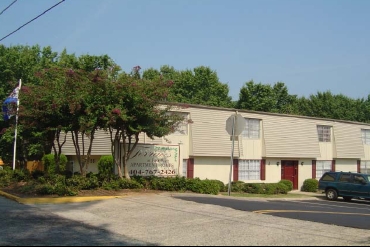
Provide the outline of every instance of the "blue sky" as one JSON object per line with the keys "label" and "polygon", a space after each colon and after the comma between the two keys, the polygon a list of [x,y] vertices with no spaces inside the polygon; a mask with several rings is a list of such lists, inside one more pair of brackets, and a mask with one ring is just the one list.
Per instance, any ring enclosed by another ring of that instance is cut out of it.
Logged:
{"label": "blue sky", "polygon": [[[272,84],[283,81],[288,88],[289,93],[307,97],[312,94],[329,90],[335,94],[343,94],[352,98],[367,98],[370,92],[370,1],[365,0],[168,0],[67,0],[36,20],[0,42],[6,46],[17,45],[30,45],[51,46],[53,50],[59,52],[66,48],[69,53],[98,55],[107,54],[126,71],[130,71],[133,66],[140,65],[142,69],[158,68],[163,65],[169,65],[179,70],[190,69],[201,65],[208,66],[218,74],[220,81],[229,85],[229,94],[236,101],[239,96],[240,88],[248,81],[253,79],[255,83]],[[5,36],[61,0],[19,0],[0,16],[0,38]],[[1,11],[14,0],[0,0]]]}

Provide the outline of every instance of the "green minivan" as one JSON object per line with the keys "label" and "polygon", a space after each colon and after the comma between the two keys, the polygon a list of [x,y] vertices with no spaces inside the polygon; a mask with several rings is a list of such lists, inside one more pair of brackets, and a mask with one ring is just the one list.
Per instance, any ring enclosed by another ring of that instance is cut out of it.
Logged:
{"label": "green minivan", "polygon": [[325,172],[319,181],[318,189],[324,191],[327,199],[332,201],[337,199],[339,197],[343,197],[344,201],[349,201],[353,198],[368,199],[370,200],[370,175],[366,174],[359,173],[345,172]]}

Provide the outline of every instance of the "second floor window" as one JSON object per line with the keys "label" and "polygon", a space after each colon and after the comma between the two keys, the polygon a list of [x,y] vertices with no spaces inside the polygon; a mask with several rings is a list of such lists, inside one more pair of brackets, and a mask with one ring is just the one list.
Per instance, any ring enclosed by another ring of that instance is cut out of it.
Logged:
{"label": "second floor window", "polygon": [[370,129],[361,129],[362,138],[363,144],[365,144],[370,145]]}
{"label": "second floor window", "polygon": [[317,128],[319,142],[331,142],[331,127],[329,126],[324,126],[318,125]]}
{"label": "second floor window", "polygon": [[244,129],[242,133],[242,137],[244,138],[251,139],[259,139],[260,137],[260,120],[258,119],[245,118],[246,122],[245,128]]}

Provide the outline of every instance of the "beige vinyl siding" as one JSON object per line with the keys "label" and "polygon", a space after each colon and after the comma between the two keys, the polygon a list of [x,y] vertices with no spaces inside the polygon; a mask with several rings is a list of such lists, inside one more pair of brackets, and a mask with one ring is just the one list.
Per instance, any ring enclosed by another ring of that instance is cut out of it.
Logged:
{"label": "beige vinyl siding", "polygon": [[320,152],[321,156],[316,159],[319,160],[332,160],[334,158],[333,153],[333,143],[331,142],[319,142]]}
{"label": "beige vinyl siding", "polygon": [[334,137],[335,141],[336,149],[336,158],[354,158],[358,159],[364,156],[364,147],[362,143],[361,130],[361,126],[359,125],[345,123],[333,122]]}
{"label": "beige vinyl siding", "polygon": [[[191,108],[187,110],[192,112],[191,117],[193,122],[190,126],[191,132],[190,131],[191,136],[192,154],[189,155],[198,156],[230,156],[232,142],[229,135],[226,130],[226,121],[231,115],[235,113],[234,111],[227,111],[211,109]],[[234,156],[239,156],[239,142],[235,140],[234,151]]]}
{"label": "beige vinyl siding", "polygon": [[[95,134],[92,147],[91,155],[107,155],[111,154],[111,145],[109,132],[106,132],[102,130],[98,130]],[[75,148],[73,144],[71,132],[67,133],[66,142],[63,146],[62,149],[62,153],[66,155],[76,155]],[[85,134],[85,154],[87,153],[89,145],[90,140]],[[79,138],[81,153],[82,155],[82,144],[81,135]]]}
{"label": "beige vinyl siding", "polygon": [[313,121],[301,118],[289,117],[282,116],[266,115],[263,119],[264,138],[266,157],[282,157],[280,158],[289,157],[312,158],[320,157],[320,154],[316,125]]}
{"label": "beige vinyl siding", "polygon": [[363,156],[362,160],[370,160],[370,145],[365,145],[364,143],[363,147],[364,145],[364,158]]}

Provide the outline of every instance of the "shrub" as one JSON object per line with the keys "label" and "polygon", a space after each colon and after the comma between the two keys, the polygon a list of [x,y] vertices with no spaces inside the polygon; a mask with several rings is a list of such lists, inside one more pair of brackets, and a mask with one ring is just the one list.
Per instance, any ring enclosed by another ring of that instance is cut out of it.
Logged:
{"label": "shrub", "polygon": [[[234,181],[232,182],[231,183],[231,192],[243,192],[244,184],[246,184],[242,181]],[[228,188],[228,183],[226,186],[227,190]]]}
{"label": "shrub", "polygon": [[225,185],[222,181],[218,180],[213,180],[215,179],[209,181],[212,181],[219,185],[219,192],[226,192],[228,190],[225,186]]}
{"label": "shrub", "polygon": [[103,155],[105,156],[101,156],[98,162],[98,164],[99,178],[104,181],[108,181],[114,178],[115,176],[113,171],[114,167],[114,160],[112,155]]}
{"label": "shrub", "polygon": [[207,194],[213,194],[217,195],[219,192],[219,187],[220,187],[219,183],[214,180],[207,180],[209,179],[202,180],[198,179],[200,178],[196,178],[194,179],[188,179],[187,182],[187,190],[189,190],[196,193]]}
{"label": "shrub", "polygon": [[[47,154],[43,156],[42,160],[45,170],[47,174],[55,174],[56,172],[56,167],[54,154]],[[60,157],[59,171],[63,173],[66,169],[66,165],[68,160],[66,156],[63,154],[61,154]]]}
{"label": "shrub", "polygon": [[[150,183],[151,188],[155,190],[173,191],[175,191],[173,183],[171,180],[171,178],[159,177],[155,178],[153,178]],[[185,187],[186,189],[186,186]]]}
{"label": "shrub", "polygon": [[123,178],[121,179],[117,179],[116,181],[118,182],[119,186],[119,188],[124,189],[139,189],[143,188],[143,185],[138,182],[134,180],[131,180]]}
{"label": "shrub", "polygon": [[36,186],[36,192],[40,194],[47,195],[54,194],[54,187],[51,185],[47,183],[45,184],[44,184]]}
{"label": "shrub", "polygon": [[30,174],[28,170],[26,169],[17,169],[13,171],[13,179],[19,182],[22,181],[26,181],[30,179]]}
{"label": "shrub", "polygon": [[264,189],[261,184],[257,183],[245,183],[243,189],[244,192],[252,194],[262,194],[264,193]]}
{"label": "shrub", "polygon": [[96,175],[91,175],[88,177],[83,177],[79,175],[75,175],[70,178],[66,179],[66,185],[74,188],[77,190],[85,190],[96,189],[100,187],[99,181]]}
{"label": "shrub", "polygon": [[317,192],[318,188],[318,180],[314,179],[306,179],[303,184],[302,189],[302,191],[307,192]]}
{"label": "shrub", "polygon": [[288,190],[288,186],[287,186],[283,183],[266,183],[268,184],[263,184],[262,186],[264,189],[264,194],[272,195],[273,194],[287,194]]}
{"label": "shrub", "polygon": [[282,179],[284,180],[280,180],[279,183],[283,183],[284,184],[288,187],[288,191],[294,190],[293,189],[293,183],[289,180],[288,180]]}
{"label": "shrub", "polygon": [[8,170],[6,166],[3,170],[0,170],[0,187],[4,187],[9,186],[13,179],[13,171],[9,169]]}
{"label": "shrub", "polygon": [[39,170],[35,170],[31,172],[31,174],[32,178],[37,180],[39,177],[43,177],[45,173],[44,172],[44,171]]}
{"label": "shrub", "polygon": [[103,189],[108,190],[117,190],[121,189],[121,186],[119,181],[117,180],[113,180],[109,181],[103,181],[102,186]]}

